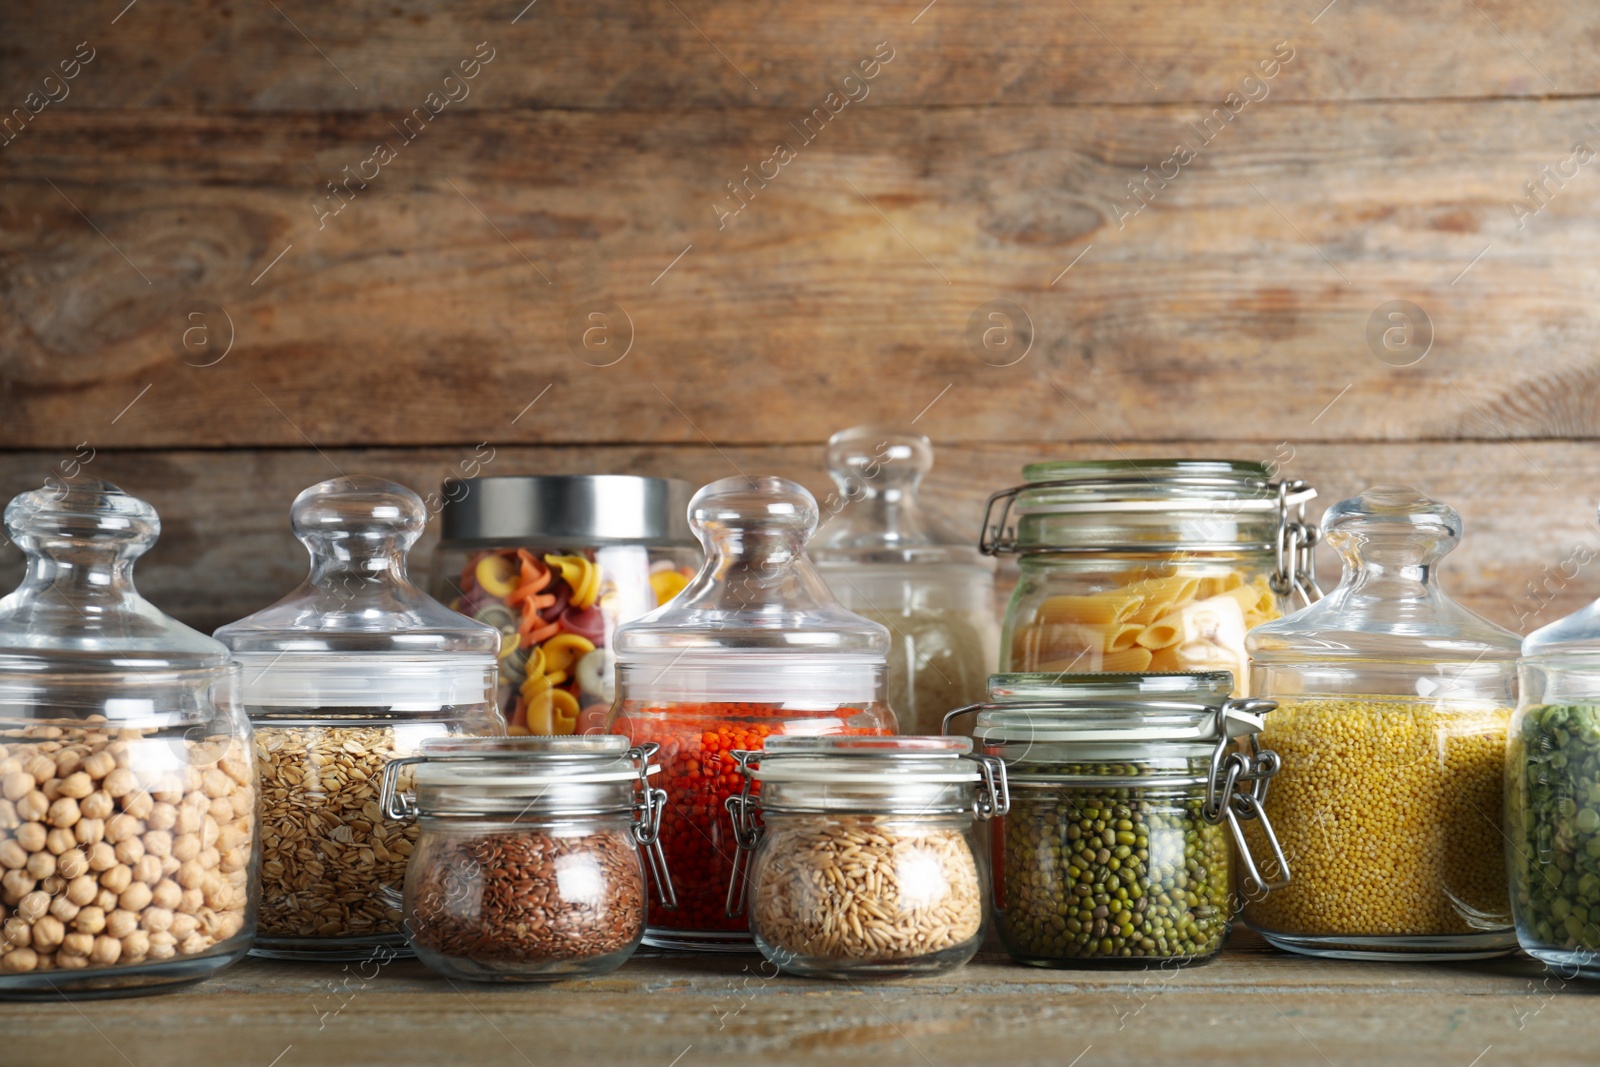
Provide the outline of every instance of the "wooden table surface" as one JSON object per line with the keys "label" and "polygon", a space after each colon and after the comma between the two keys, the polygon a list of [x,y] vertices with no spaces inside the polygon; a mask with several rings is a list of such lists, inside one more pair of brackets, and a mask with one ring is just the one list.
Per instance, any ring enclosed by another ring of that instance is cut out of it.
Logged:
{"label": "wooden table surface", "polygon": [[1568,982],[1525,957],[1457,964],[1318,961],[1276,953],[1251,934],[1237,933],[1228,953],[1212,964],[1191,969],[1106,972],[1025,968],[989,953],[951,974],[919,980],[852,984],[767,977],[758,957],[692,957],[643,951],[619,971],[603,978],[538,986],[451,985],[413,961],[394,961],[366,982],[374,967],[248,960],[203,984],[165,996],[100,1001],[0,1005],[0,1062],[9,1067],[123,1065],[134,1067],[304,1067],[364,1064],[636,1064],[652,1067],[809,1063],[930,1066],[995,1063],[1090,1067],[1152,1063],[1362,1065],[1384,1063],[1478,1067],[1595,1063],[1600,1045],[1600,983]]}

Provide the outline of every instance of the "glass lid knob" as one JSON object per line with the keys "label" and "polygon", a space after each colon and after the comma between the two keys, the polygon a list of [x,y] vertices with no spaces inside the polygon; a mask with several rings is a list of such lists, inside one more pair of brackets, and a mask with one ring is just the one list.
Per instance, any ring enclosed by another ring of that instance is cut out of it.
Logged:
{"label": "glass lid knob", "polygon": [[799,484],[773,476],[748,477],[736,476],[710,483],[698,491],[690,501],[688,521],[709,555],[755,555],[766,557],[798,554],[817,526],[819,514],[815,499]]}
{"label": "glass lid knob", "polygon": [[1367,561],[1406,565],[1424,565],[1434,563],[1453,549],[1461,540],[1463,525],[1459,513],[1449,505],[1433,499],[1411,486],[1380,484],[1330,507],[1322,520],[1326,540],[1351,564]]}
{"label": "glass lid knob", "polygon": [[131,560],[145,553],[160,537],[160,520],[152,505],[126,493],[113,483],[97,479],[60,481],[16,496],[5,509],[4,520],[12,541],[28,556],[40,556],[66,563],[83,563],[92,559]]}
{"label": "glass lid knob", "polygon": [[926,436],[867,425],[854,427],[832,434],[827,445],[826,462],[831,477],[847,496],[908,493],[914,491],[933,465],[932,444]]}

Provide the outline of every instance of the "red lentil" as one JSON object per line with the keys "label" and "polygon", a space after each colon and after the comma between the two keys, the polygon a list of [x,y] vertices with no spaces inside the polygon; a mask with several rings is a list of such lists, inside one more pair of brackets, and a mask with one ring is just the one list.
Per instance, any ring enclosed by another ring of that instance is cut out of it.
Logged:
{"label": "red lentil", "polygon": [[658,780],[669,796],[661,827],[661,840],[679,904],[675,910],[663,908],[652,898],[647,923],[664,929],[748,932],[746,915],[730,918],[725,913],[726,896],[737,846],[724,800],[742,791],[744,780],[729,752],[762,749],[767,737],[788,733],[872,735],[892,735],[892,717],[882,706],[846,707],[807,712],[777,703],[720,702],[706,703],[629,702],[614,717],[610,731],[627,735],[636,745],[650,740],[661,746],[658,758],[664,771]]}

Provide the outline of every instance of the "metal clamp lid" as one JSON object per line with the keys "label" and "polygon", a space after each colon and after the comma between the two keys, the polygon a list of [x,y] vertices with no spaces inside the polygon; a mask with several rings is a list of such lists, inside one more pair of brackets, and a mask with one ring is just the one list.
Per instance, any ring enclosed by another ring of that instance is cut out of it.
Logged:
{"label": "metal clamp lid", "polygon": [[[1248,891],[1254,886],[1266,891],[1287,887],[1291,879],[1288,860],[1263,808],[1271,778],[1282,768],[1277,752],[1260,747],[1259,733],[1263,726],[1262,715],[1278,707],[1276,702],[1254,698],[1230,698],[1217,712],[1220,737],[1211,757],[1203,817],[1215,826],[1227,820],[1244,867],[1244,887]],[[1262,876],[1243,832],[1241,820],[1259,820],[1279,876],[1271,880]],[[1235,736],[1248,736],[1249,754],[1238,751],[1232,743]]]}
{"label": "metal clamp lid", "polygon": [[[646,742],[628,749],[624,755],[634,772],[636,798],[624,808],[585,807],[576,809],[540,810],[538,815],[564,817],[605,814],[628,810],[632,815],[631,832],[645,857],[658,900],[667,908],[677,908],[677,902],[660,837],[661,819],[668,800],[665,790],[651,787],[649,776],[660,769],[650,762],[660,748],[655,742]],[[437,763],[473,763],[481,766],[490,761],[511,758],[526,760],[539,758],[535,753],[423,754],[392,759],[383,768],[379,807],[388,818],[398,821],[408,821],[420,814],[415,795],[399,791],[399,775],[403,767]],[[450,815],[465,817],[504,817],[504,810],[453,811]],[[511,817],[516,818],[532,809],[541,797],[537,795]],[[586,777],[582,771],[570,775],[575,783]]]}
{"label": "metal clamp lid", "polygon": [[[1051,513],[1102,513],[1172,511],[1278,511],[1278,528],[1274,543],[1275,569],[1271,579],[1272,589],[1281,597],[1298,596],[1304,606],[1322,597],[1315,579],[1314,549],[1320,539],[1320,529],[1306,520],[1306,504],[1317,495],[1315,489],[1303,479],[1266,483],[1265,488],[1276,492],[1263,497],[1160,500],[1085,501],[1050,505]],[[1132,483],[1127,480],[1059,479],[1026,483],[996,492],[986,502],[978,547],[983,556],[999,556],[1019,551],[1016,528],[1008,520],[1019,493],[1052,488],[1109,489]],[[1236,487],[1238,483],[1229,479],[1188,476],[1144,476],[1137,484],[1193,489]],[[1157,550],[1197,552],[1206,550],[1202,545],[1167,546],[1130,544],[1115,546],[1103,545],[1053,549],[1063,553],[1105,554]]]}
{"label": "metal clamp lid", "polygon": [[[760,820],[762,809],[759,795],[752,793],[755,775],[763,756],[782,755],[754,750],[735,750],[729,753],[745,781],[741,793],[727,797],[724,803],[732,821],[737,845],[724,909],[727,917],[736,917],[743,913],[748,868],[751,856],[759,844],[765,827]],[[1006,815],[1010,809],[1010,794],[1005,763],[997,757],[966,753],[957,758],[978,764],[980,779],[970,811],[975,820],[986,821]]]}

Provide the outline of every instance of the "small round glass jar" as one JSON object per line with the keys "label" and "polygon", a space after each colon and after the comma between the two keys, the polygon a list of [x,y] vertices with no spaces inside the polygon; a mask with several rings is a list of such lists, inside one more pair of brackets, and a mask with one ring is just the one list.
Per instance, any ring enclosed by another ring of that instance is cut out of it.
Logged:
{"label": "small round glass jar", "polygon": [[1600,605],[1599,601],[1530,634],[1522,643],[1519,706],[1512,719],[1505,776],[1505,854],[1510,873],[1511,902],[1518,942],[1524,951],[1568,977],[1600,978]]}
{"label": "small round glass jar", "polygon": [[242,697],[254,729],[254,755],[259,778],[262,843],[260,924],[252,954],[276,958],[354,960],[406,951],[398,909],[386,890],[399,891],[419,829],[386,821],[377,800],[382,774],[389,760],[412,754],[423,740],[439,736],[504,734],[504,724],[495,705],[497,630],[451,611],[409,581],[406,554],[425,526],[426,512],[420,497],[404,486],[363,475],[326,480],[299,493],[291,508],[291,526],[312,557],[308,579],[277,603],[215,631],[243,668]]}
{"label": "small round glass jar", "polygon": [[[997,675],[990,680],[990,702],[978,707],[973,733],[985,753],[1004,761],[1011,790],[1010,812],[994,827],[994,906],[1000,940],[1014,960],[1040,967],[1106,967],[1204,963],[1220,953],[1237,912],[1233,844],[1243,861],[1241,889],[1251,897],[1288,885],[1289,867],[1259,806],[1280,763],[1273,752],[1259,748],[1257,737],[1271,702],[1230,698],[1232,676],[1219,672],[1184,674]],[[1259,867],[1246,844],[1241,825],[1258,819],[1269,844],[1269,858]]]}
{"label": "small round glass jar", "polygon": [[754,948],[744,915],[728,916],[725,900],[736,847],[723,803],[743,787],[733,751],[760,749],[768,738],[789,734],[887,735],[895,731],[895,715],[885,700],[887,630],[840,607],[803,552],[818,517],[816,502],[804,488],[783,478],[739,476],[706,485],[691,500],[689,522],[706,547],[706,564],[680,595],[668,604],[620,628],[616,638],[618,699],[608,727],[637,743],[659,744],[667,802],[661,837],[679,901],[675,911],[652,906],[645,942],[655,947],[716,951],[750,951]]}
{"label": "small round glass jar", "polygon": [[807,551],[842,606],[889,629],[889,698],[903,731],[913,734],[937,734],[946,711],[983,699],[985,680],[995,666],[999,634],[994,608],[994,561],[939,528],[918,503],[918,487],[933,465],[933,447],[926,436],[863,425],[834,434],[827,444],[827,466],[840,492],[823,503],[827,513]]}
{"label": "small round glass jar", "polygon": [[1052,462],[1025,466],[1024,484],[992,495],[978,547],[986,554],[1018,554],[1020,575],[1006,610],[1000,645],[1001,672],[1121,672],[1230,671],[1242,696],[1249,685],[1244,634],[1256,624],[1279,617],[1291,598],[1307,604],[1318,595],[1312,567],[1317,530],[1305,522],[1305,506],[1316,492],[1303,482],[1274,482],[1265,465],[1235,461],[1153,459],[1124,461]]}
{"label": "small round glass jar", "polygon": [[974,822],[1004,815],[1009,803],[1004,766],[997,759],[971,756],[971,739],[956,737],[780,737],[769,740],[765,750],[733,753],[746,782],[742,794],[728,799],[743,861],[730,879],[727,906],[731,915],[748,909],[751,932],[762,955],[786,973],[823,978],[902,977],[940,973],[967,963],[981,942],[988,901],[988,880]]}
{"label": "small round glass jar", "polygon": [[200,980],[244,956],[256,927],[258,841],[249,726],[237,701],[238,671],[222,645],[162,614],[134,590],[132,567],[159,537],[160,522],[152,506],[103,481],[69,481],[19,495],[5,510],[6,530],[27,557],[26,577],[0,604],[0,997],[51,1000],[141,993]]}
{"label": "small round glass jar", "polygon": [[441,539],[435,552],[430,589],[449,607],[501,631],[498,702],[513,736],[600,732],[615,697],[613,637],[616,628],[671,600],[686,584],[703,558],[685,520],[691,486],[679,480],[626,475],[492,476],[446,482],[442,488]]}
{"label": "small round glass jar", "polygon": [[[421,831],[405,879],[402,929],[419,959],[445,977],[490,982],[547,981],[598,975],[616,969],[631,956],[643,937],[649,881],[654,883],[658,901],[668,908],[676,905],[658,838],[664,792],[649,785],[654,745],[634,747],[617,735],[425,740],[416,756],[393,760],[384,770],[381,806],[390,819],[415,820]],[[407,767],[414,783],[409,797],[399,786]]]}
{"label": "small round glass jar", "polygon": [[1471,959],[1502,955],[1515,949],[1501,831],[1507,734],[1515,698],[1519,637],[1454,603],[1438,586],[1438,566],[1462,538],[1462,522],[1455,510],[1409,486],[1377,486],[1327,509],[1322,537],[1340,553],[1345,568],[1339,585],[1316,604],[1251,632],[1252,691],[1278,703],[1261,739],[1284,759],[1266,808],[1297,874],[1293,886],[1246,905],[1243,919],[1275,947],[1308,954],[1359,959]]}

